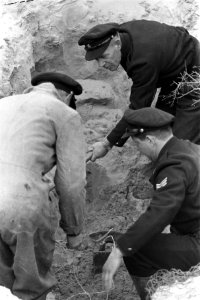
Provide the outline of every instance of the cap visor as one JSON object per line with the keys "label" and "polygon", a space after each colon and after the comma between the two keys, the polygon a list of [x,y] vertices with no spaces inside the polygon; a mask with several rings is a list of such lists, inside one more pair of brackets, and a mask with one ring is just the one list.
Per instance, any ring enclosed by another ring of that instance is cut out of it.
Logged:
{"label": "cap visor", "polygon": [[92,50],[87,50],[85,57],[86,60],[89,61],[94,60],[102,56],[102,55],[108,47],[110,42],[110,39],[108,42],[104,44],[99,47]]}
{"label": "cap visor", "polygon": [[123,139],[124,138],[130,137],[132,135],[127,132],[126,133],[125,132],[121,138]]}
{"label": "cap visor", "polygon": [[132,137],[136,136],[139,132],[140,131],[136,128],[133,129],[133,128],[129,130],[125,130],[127,131],[123,134],[122,138],[126,138],[132,136]]}

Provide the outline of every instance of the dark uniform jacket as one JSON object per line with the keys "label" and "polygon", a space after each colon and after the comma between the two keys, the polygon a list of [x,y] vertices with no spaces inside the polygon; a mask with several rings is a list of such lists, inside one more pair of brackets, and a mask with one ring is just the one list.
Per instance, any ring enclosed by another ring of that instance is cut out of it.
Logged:
{"label": "dark uniform jacket", "polygon": [[162,232],[165,227],[170,224],[171,226],[171,230],[183,235],[195,233],[200,230],[200,147],[188,141],[180,140],[174,137],[168,141],[162,149],[156,162],[154,171],[150,181],[154,188],[154,192],[152,200],[145,213],[141,215],[137,221],[118,239],[117,243],[124,256],[132,255],[148,242],[152,238],[157,234]]}
{"label": "dark uniform jacket", "polygon": [[[130,98],[130,108],[137,109],[150,106],[153,100],[157,88],[166,86],[173,82],[179,80],[177,79],[186,69],[189,73],[196,62],[196,55],[199,43],[196,39],[189,34],[187,30],[182,27],[177,27],[168,25],[154,21],[140,20],[133,21],[121,24],[117,30],[119,31],[122,42],[122,54],[121,65],[133,81]],[[121,120],[109,135],[107,138],[112,145],[119,146],[123,146],[119,141],[123,133],[123,120]]]}

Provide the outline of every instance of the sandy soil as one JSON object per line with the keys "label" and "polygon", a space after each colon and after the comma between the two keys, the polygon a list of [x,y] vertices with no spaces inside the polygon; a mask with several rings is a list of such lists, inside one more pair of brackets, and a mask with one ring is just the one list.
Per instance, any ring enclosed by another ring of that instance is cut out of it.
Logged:
{"label": "sandy soil", "polygon": [[[53,269],[55,273],[58,283],[54,291],[57,300],[67,300],[71,299],[76,300],[82,299],[101,300],[132,300],[130,299],[140,300],[124,265],[121,266],[114,280],[115,285],[112,291],[107,295],[102,286],[101,273],[96,274],[93,262],[94,253],[99,250],[100,242],[94,242],[103,235],[92,235],[92,239],[89,235],[100,231],[109,231],[112,227],[114,231],[121,232],[125,231],[128,225],[133,223],[145,209],[150,199],[142,199],[136,198],[132,195],[142,196],[146,195],[145,189],[147,189],[147,185],[143,185],[143,189],[140,187],[140,195],[136,189],[135,180],[136,176],[134,176],[134,186],[129,181],[129,189],[125,183],[120,186],[114,186],[103,192],[104,198],[97,206],[87,200],[87,215],[84,236],[85,236],[83,250],[79,251],[67,249],[63,240],[64,236],[60,228],[58,231],[56,247],[54,257]],[[131,171],[135,174],[135,169]],[[141,181],[140,177],[137,182]],[[107,197],[105,200],[105,193]]]}

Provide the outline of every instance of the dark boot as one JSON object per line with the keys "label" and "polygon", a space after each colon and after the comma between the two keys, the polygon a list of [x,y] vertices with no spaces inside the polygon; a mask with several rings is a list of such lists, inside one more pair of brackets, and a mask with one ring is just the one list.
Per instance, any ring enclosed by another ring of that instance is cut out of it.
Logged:
{"label": "dark boot", "polygon": [[150,277],[139,277],[132,275],[131,274],[131,279],[132,279],[138,294],[139,295],[141,300],[146,300],[151,299],[148,296],[148,292],[146,290],[146,286],[148,281]]}

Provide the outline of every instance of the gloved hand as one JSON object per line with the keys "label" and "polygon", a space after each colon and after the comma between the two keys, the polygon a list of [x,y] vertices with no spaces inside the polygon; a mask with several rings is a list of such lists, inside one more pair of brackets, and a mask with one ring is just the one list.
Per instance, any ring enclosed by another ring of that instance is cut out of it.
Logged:
{"label": "gloved hand", "polygon": [[108,140],[104,140],[104,141],[95,143],[88,149],[86,161],[87,163],[90,159],[93,162],[97,159],[105,156],[107,153],[112,147]]}
{"label": "gloved hand", "polygon": [[83,234],[80,234],[76,236],[68,236],[67,234],[67,247],[70,249],[82,250],[83,236]]}

